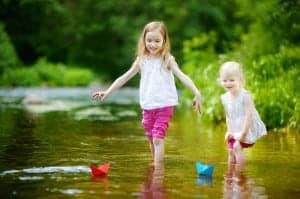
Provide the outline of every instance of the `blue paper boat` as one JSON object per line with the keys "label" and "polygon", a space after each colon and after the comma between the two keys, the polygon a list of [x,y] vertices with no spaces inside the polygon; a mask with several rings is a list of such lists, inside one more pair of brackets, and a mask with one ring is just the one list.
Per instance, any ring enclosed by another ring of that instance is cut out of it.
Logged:
{"label": "blue paper boat", "polygon": [[214,166],[212,165],[204,164],[200,162],[196,162],[196,170],[199,175],[203,175],[212,176],[214,170]]}

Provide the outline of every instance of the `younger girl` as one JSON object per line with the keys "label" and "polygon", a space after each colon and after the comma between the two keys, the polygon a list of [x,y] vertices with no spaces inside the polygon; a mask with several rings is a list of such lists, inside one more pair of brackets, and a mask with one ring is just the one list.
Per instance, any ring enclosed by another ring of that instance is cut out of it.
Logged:
{"label": "younger girl", "polygon": [[137,56],[130,69],[114,81],[112,85],[105,91],[101,91],[93,93],[93,97],[97,99],[103,100],[113,92],[121,87],[130,79],[139,72],[141,76],[139,90],[140,104],[143,111],[142,114],[142,123],[149,141],[151,151],[155,166],[159,166],[164,158],[164,138],[171,118],[173,114],[173,109],[178,103],[178,98],[173,75],[174,74],[178,77],[180,81],[188,87],[195,94],[194,103],[194,107],[196,111],[200,111],[200,93],[194,84],[193,81],[180,70],[174,58],[170,53],[170,44],[167,29],[163,22],[156,21],[146,24],[140,37],[137,52]]}
{"label": "younger girl", "polygon": [[227,131],[225,137],[228,147],[228,164],[236,164],[242,169],[245,163],[245,156],[242,149],[248,147],[252,147],[257,139],[266,134],[266,129],[264,124],[261,120],[259,115],[254,105],[251,94],[243,88],[243,84],[244,80],[241,65],[236,62],[230,61],[224,63],[221,67],[219,74],[221,84],[227,92],[221,96],[221,100],[225,110],[226,116]]}

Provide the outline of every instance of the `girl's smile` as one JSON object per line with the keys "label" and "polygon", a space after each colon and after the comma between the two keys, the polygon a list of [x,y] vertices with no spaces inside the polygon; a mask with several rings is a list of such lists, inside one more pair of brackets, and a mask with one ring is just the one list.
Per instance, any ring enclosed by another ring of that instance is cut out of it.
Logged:
{"label": "girl's smile", "polygon": [[157,31],[150,31],[146,33],[145,38],[145,43],[147,51],[152,55],[158,55],[161,51],[163,47],[164,40],[162,35],[159,31],[155,30]]}
{"label": "girl's smile", "polygon": [[240,81],[237,77],[231,76],[233,77],[221,77],[221,83],[222,85],[225,89],[227,91],[234,95],[237,94],[240,88]]}

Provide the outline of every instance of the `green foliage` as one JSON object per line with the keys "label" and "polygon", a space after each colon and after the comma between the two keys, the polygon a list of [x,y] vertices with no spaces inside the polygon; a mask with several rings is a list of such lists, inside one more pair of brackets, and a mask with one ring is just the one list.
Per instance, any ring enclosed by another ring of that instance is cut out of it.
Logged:
{"label": "green foliage", "polygon": [[96,80],[96,78],[92,71],[76,67],[68,67],[63,64],[55,64],[47,62],[45,59],[39,59],[36,64],[31,67],[24,67],[7,70],[0,80],[0,85],[5,86],[85,86],[92,82]]}
{"label": "green foliage", "polygon": [[[222,90],[218,84],[217,80],[219,63],[218,62],[218,56],[215,51],[216,35],[213,31],[208,34],[203,33],[203,34],[188,41],[185,41],[183,50],[184,58],[184,62],[183,66],[184,70],[194,81],[196,85],[200,88],[202,97],[202,114],[206,120],[217,122],[224,118],[223,114],[223,110],[221,106],[219,97]],[[190,92],[185,91],[185,95],[190,95]]]}
{"label": "green foliage", "polygon": [[[218,70],[221,63],[228,60],[235,60],[243,64],[246,78],[246,88],[252,92],[258,109],[269,128],[279,128],[289,126],[300,130],[299,91],[299,65],[300,5],[299,1],[279,0],[263,0],[259,1],[245,0],[191,0],[187,1],[175,0],[154,0],[150,1],[142,0],[123,1],[115,0],[82,0],[72,1],[48,0],[42,1],[30,0],[8,1],[0,1],[0,76],[0,85],[9,86],[71,86],[86,85],[95,78],[91,71],[67,66],[71,65],[88,67],[112,79],[126,71],[133,61],[138,38],[144,25],[148,22],[154,20],[163,20],[168,28],[172,46],[172,52],[179,63],[201,89],[203,97],[203,109],[205,118],[217,122],[224,119],[223,112],[219,99],[222,89],[217,83]],[[34,67],[25,67],[18,63],[17,53],[21,62]],[[52,64],[44,60],[36,61],[43,57],[51,62],[64,64]],[[184,95],[190,95],[186,90]]]}
{"label": "green foliage", "polygon": [[290,118],[288,127],[290,127],[298,130],[299,131],[300,131],[300,127],[299,123],[300,119],[300,99],[299,94],[296,99],[296,100],[295,104],[296,103],[294,111],[292,117]]}
{"label": "green foliage", "polygon": [[117,0],[103,0],[99,1],[91,0],[65,1],[55,0],[47,0],[43,1],[29,0],[20,0],[18,1],[0,1],[0,18],[6,26],[8,32],[23,63],[27,65],[33,64],[41,57],[46,57],[48,61],[84,66],[108,75],[112,79],[119,75],[129,68],[134,59],[138,38],[145,24],[153,20],[164,20],[168,28],[172,46],[172,52],[181,64],[182,62],[182,40],[198,35],[201,32],[214,30],[219,36],[217,51],[222,51],[225,45],[226,41],[234,40],[238,40],[242,27],[236,28],[232,31],[231,23],[234,21],[241,22],[242,17],[236,17],[233,12],[236,8],[236,4],[234,0],[219,1],[220,0],[191,0],[187,1],[175,0],[165,0],[167,1],[155,0],[150,1],[142,0],[123,1]]}
{"label": "green foliage", "polygon": [[[281,47],[277,54],[267,55],[260,56],[257,60],[253,60],[251,65],[244,65],[246,77],[246,87],[253,95],[256,106],[266,124],[270,128],[280,128],[290,126],[299,129],[300,122],[298,109],[299,109],[300,74],[299,65],[299,47]],[[192,78],[199,87],[203,96],[203,115],[205,119],[216,122],[224,119],[223,107],[220,102],[220,96],[223,91],[217,80],[218,76],[218,71],[221,63],[231,58],[236,60],[233,53],[228,53],[228,55],[219,56],[210,49],[213,43],[209,44],[207,35],[205,34],[186,42],[184,46],[184,55],[185,61],[183,66],[185,71]],[[204,40],[207,42],[198,42]]]}
{"label": "green foliage", "polygon": [[92,80],[95,80],[95,76],[93,74],[90,70],[77,68],[73,68],[72,70],[67,70],[65,71],[65,75],[63,79],[63,85],[74,86],[85,86],[92,82]]}
{"label": "green foliage", "polygon": [[7,70],[5,74],[2,76],[1,81],[1,86],[32,86],[39,85],[39,82],[41,82],[41,80],[39,77],[38,73],[32,68],[19,68],[17,69],[13,69]]}
{"label": "green foliage", "polygon": [[14,49],[14,46],[11,44],[10,39],[6,32],[2,23],[0,23],[0,76],[6,69],[16,67],[19,61],[18,62],[18,58]]}
{"label": "green foliage", "polygon": [[[219,36],[213,32],[206,34],[204,33],[190,40],[185,41],[183,50],[184,58],[184,69],[195,81],[201,90],[203,95],[203,116],[211,121],[218,122],[224,119],[223,107],[221,106],[220,95],[223,92],[217,82],[219,66],[225,61],[234,60],[242,63],[244,69],[246,81],[246,88],[252,93],[257,109],[268,128],[272,129],[290,127],[300,130],[300,116],[299,111],[300,97],[300,48],[296,44],[299,40],[295,36],[295,32],[291,32],[287,27],[299,32],[299,23],[295,16],[300,14],[295,12],[295,8],[291,9],[286,9],[293,5],[299,8],[299,4],[295,4],[290,2],[273,0],[270,1],[266,0],[254,3],[250,1],[237,0],[240,9],[235,13],[243,18],[248,17],[248,22],[240,35],[240,41],[236,40],[231,42],[228,49],[224,48],[224,52],[218,56],[217,50],[221,40]],[[240,29],[240,24],[232,24],[232,29]]]}
{"label": "green foliage", "polygon": [[295,108],[298,102],[300,89],[299,78],[300,72],[299,67],[300,61],[299,57],[300,47],[290,47],[282,46],[277,54],[268,55],[264,55],[259,58],[258,61],[253,61],[252,67],[248,73],[248,85],[251,90],[254,90],[255,98],[258,102],[257,104],[259,107],[263,118],[266,118],[267,125],[271,127],[283,127],[288,126],[292,116],[294,115]]}

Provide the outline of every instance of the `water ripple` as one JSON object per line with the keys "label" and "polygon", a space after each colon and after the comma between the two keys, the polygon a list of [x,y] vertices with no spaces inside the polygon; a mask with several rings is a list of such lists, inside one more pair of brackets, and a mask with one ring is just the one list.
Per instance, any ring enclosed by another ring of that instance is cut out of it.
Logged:
{"label": "water ripple", "polygon": [[90,172],[90,168],[86,166],[50,166],[48,167],[36,167],[24,169],[16,170],[11,170],[3,171],[0,175],[1,176],[18,173],[32,173],[36,174],[51,173],[57,173],[55,172],[64,173],[88,173]]}

